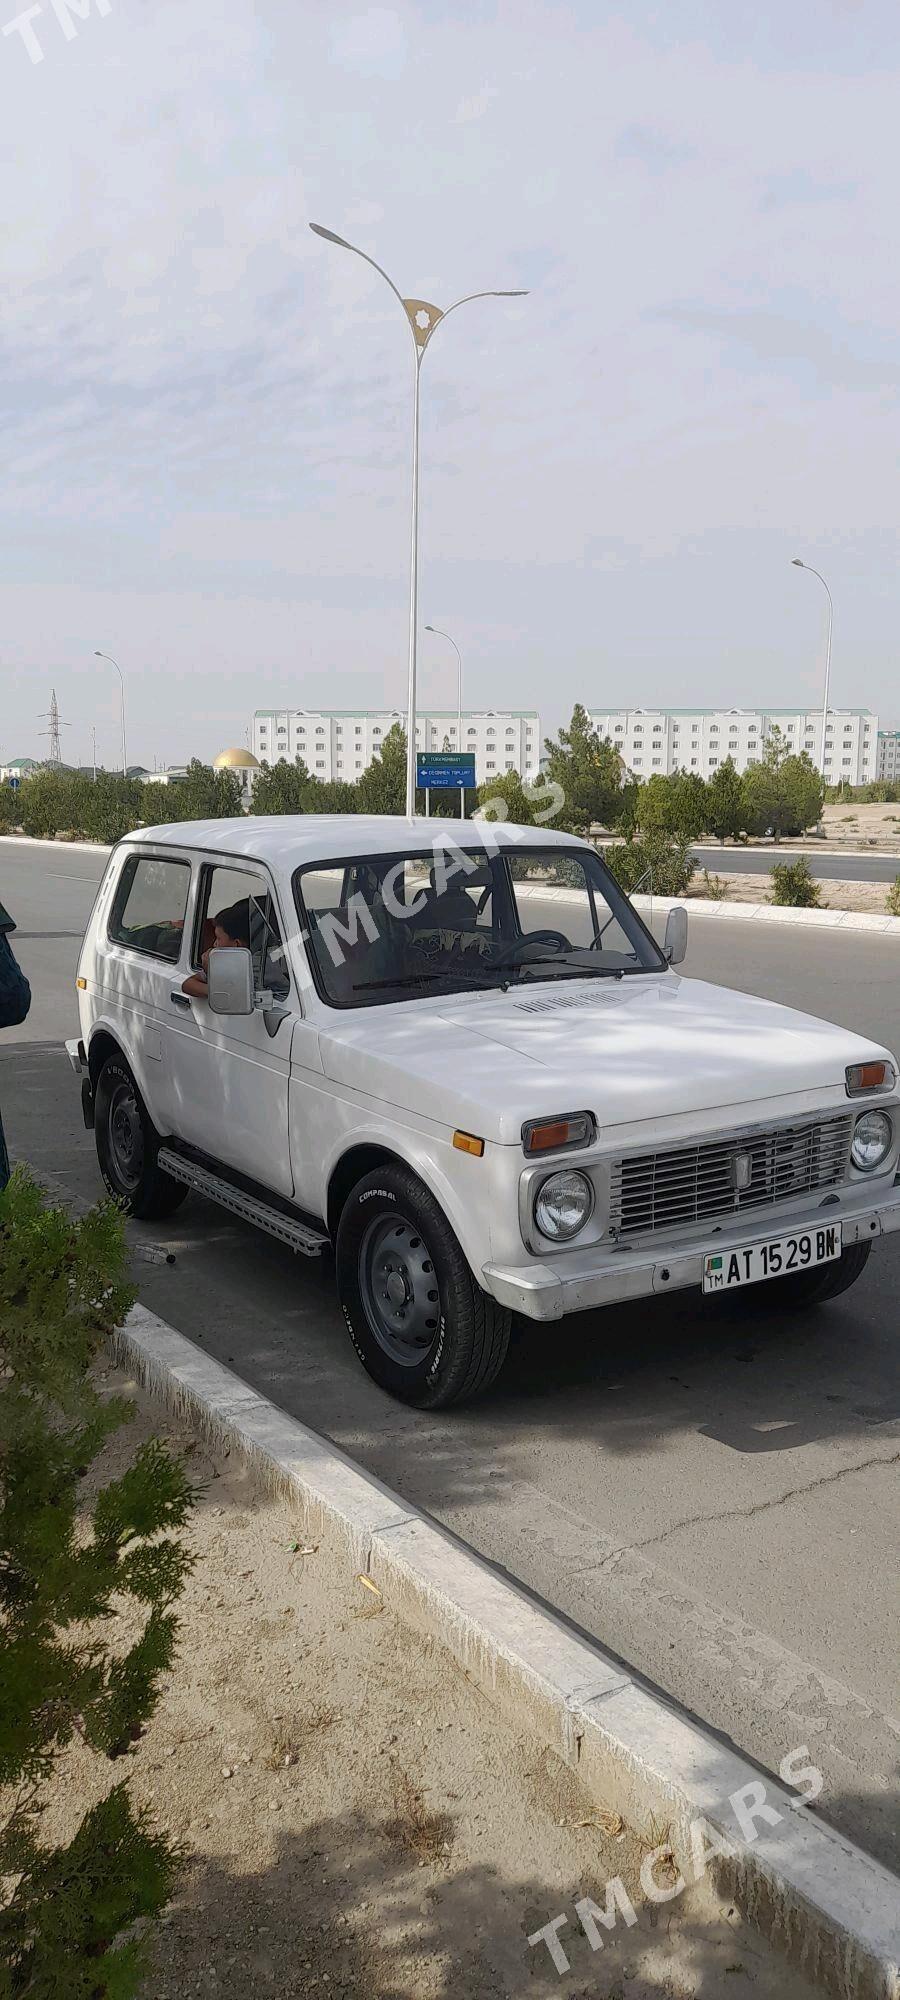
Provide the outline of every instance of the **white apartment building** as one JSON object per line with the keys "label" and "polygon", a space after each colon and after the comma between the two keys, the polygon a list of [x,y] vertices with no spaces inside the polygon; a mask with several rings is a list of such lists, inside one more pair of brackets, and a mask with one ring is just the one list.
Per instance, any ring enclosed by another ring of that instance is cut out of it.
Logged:
{"label": "white apartment building", "polygon": [[[806,751],[817,768],[821,768],[822,709],[623,709],[590,711],[590,720],[602,738],[608,736],[618,749],[627,768],[640,779],[681,769],[709,779],[730,755],[739,773],[760,760],[768,730],[777,724],[792,752]],[[871,782],[876,774],[879,738],[877,717],[868,710],[829,709],[825,737],[825,776],[828,783],[848,782],[855,785]]]}
{"label": "white apartment building", "polygon": [[[289,710],[256,710],[253,720],[253,751],[258,759],[272,765],[282,756],[292,763],[299,755],[312,775],[323,780],[357,781],[372,760],[393,724],[407,720],[399,710],[363,711],[315,711]],[[513,769],[526,778],[538,776],[542,746],[540,719],[538,711],[463,710],[461,739],[456,710],[425,710],[417,715],[417,749],[424,751],[474,751],[477,784]]]}
{"label": "white apartment building", "polygon": [[878,733],[876,774],[878,779],[893,782],[900,780],[900,730],[883,730]]}

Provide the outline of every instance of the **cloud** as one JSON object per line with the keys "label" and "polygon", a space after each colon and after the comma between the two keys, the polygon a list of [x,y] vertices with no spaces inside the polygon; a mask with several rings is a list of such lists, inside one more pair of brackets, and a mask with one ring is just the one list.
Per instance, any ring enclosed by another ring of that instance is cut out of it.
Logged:
{"label": "cloud", "polygon": [[330,37],[331,59],[335,65],[364,77],[396,80],[402,75],[407,59],[407,41],[403,24],[398,14],[387,8],[374,7],[335,23]]}
{"label": "cloud", "polygon": [[465,124],[477,122],[485,116],[492,102],[499,94],[497,88],[484,82],[478,92],[460,101],[456,108],[455,119],[456,124]]}
{"label": "cloud", "polygon": [[397,699],[404,688],[412,356],[402,312],[376,271],[308,232],[313,217],[359,241],[410,295],[448,301],[490,287],[529,287],[529,298],[469,305],[440,329],[422,372],[421,598],[465,636],[472,686],[491,699],[541,705],[550,725],[575,699],[622,687],[648,699],[718,699],[751,700],[785,691],[808,644],[808,613],[787,581],[795,543],[826,560],[840,610],[834,692],[888,706],[895,680],[897,306],[893,258],[898,157],[896,37],[856,25],[803,1],[724,15],[701,0],[615,6],[452,9],[445,0],[399,0],[396,9],[221,0],[214,37],[200,8],[160,0],[85,16],[32,67],[16,39],[0,43],[5,177],[0,394],[5,456],[0,549],[10,732],[24,751],[53,674],[61,701],[88,713],[82,666],[96,644],[128,653],[136,754],[145,762],[212,749],[256,703],[259,677],[292,699],[307,682]]}

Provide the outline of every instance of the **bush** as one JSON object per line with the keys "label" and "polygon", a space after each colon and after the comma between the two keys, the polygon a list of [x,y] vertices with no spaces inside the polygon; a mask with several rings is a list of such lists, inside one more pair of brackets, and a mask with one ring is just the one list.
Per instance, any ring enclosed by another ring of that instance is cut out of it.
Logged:
{"label": "bush", "polygon": [[726,899],[728,894],[728,887],[724,880],[716,873],[711,873],[705,866],[702,872],[703,893],[705,897],[717,901]]}
{"label": "bush", "polygon": [[900,917],[900,875],[898,875],[888,890],[886,897],[886,908],[889,914]]}
{"label": "bush", "polygon": [[605,849],[603,859],[621,886],[630,894],[639,889],[667,897],[685,894],[697,867],[690,854],[687,842],[680,840],[667,840],[658,836],[632,840]]}
{"label": "bush", "polygon": [[[8,1789],[7,1815],[0,1831],[0,1990],[3,2000],[42,1996],[44,2000],[130,2000],[143,1973],[141,1939],[132,1926],[160,1909],[172,1892],[181,1854],[132,1805],[121,1782],[87,1812],[69,1843],[56,1846],[41,1840],[42,1790],[54,1774],[55,1759],[76,1734],[100,1756],[115,1760],[127,1751],[157,1702],[161,1677],[172,1663],[176,1631],[172,1608],[191,1560],[174,1533],[185,1520],[191,1497],[182,1468],[153,1440],[86,1506],[80,1482],[105,1439],[130,1413],[122,1401],[100,1401],[88,1373],[104,1335],[121,1320],[132,1296],[124,1284],[125,1250],[122,1218],[111,1204],[73,1221],[62,1209],[45,1207],[39,1188],[19,1166],[0,1199],[0,1785]],[[132,1644],[118,1644],[108,1625],[123,1603],[146,1614]]]}
{"label": "bush", "polygon": [[818,882],[812,877],[808,861],[803,857],[791,863],[776,864],[772,869],[773,903],[777,905],[799,907],[818,907],[820,903],[820,890]]}

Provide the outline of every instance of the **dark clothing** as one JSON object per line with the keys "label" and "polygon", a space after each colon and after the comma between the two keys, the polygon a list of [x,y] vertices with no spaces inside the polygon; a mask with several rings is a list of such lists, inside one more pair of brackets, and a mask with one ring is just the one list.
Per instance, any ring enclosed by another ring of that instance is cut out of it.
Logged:
{"label": "dark clothing", "polygon": [[[27,1016],[31,1003],[31,989],[28,981],[18,965],[8,941],[8,932],[16,927],[0,904],[0,1028],[12,1027],[21,1024]],[[0,1189],[6,1186],[9,1178],[9,1165],[1,1118],[0,1116]]]}

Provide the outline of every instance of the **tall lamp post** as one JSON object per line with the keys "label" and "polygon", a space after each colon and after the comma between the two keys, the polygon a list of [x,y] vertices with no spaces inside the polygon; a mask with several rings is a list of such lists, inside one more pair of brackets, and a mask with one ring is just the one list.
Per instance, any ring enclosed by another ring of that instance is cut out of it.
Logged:
{"label": "tall lamp post", "polygon": [[[462,754],[462,664],[460,650],[457,644],[450,634],[429,624],[424,629],[436,636],[443,636],[453,648],[456,654],[458,670],[457,677],[458,739],[458,752]],[[465,819],[465,787],[460,785],[460,818]]]}
{"label": "tall lamp post", "polygon": [[124,678],[120,667],[115,659],[101,651],[95,649],[95,657],[103,659],[114,666],[119,676],[120,682],[121,710],[122,769],[124,779],[127,775],[126,729],[125,720],[125,695]]}
{"label": "tall lamp post", "polygon": [[822,725],[821,773],[824,783],[825,777],[826,732],[829,696],[833,625],[833,601],[829,587],[822,574],[798,558],[794,558],[791,565],[799,567],[816,576],[825,590],[828,601],[828,617]]}
{"label": "tall lamp post", "polygon": [[415,810],[416,748],[416,683],[417,661],[419,434],[420,376],[423,357],[436,327],[463,304],[485,297],[519,297],[527,295],[523,290],[487,291],[469,295],[443,310],[421,299],[404,298],[385,270],[369,255],[322,225],[311,223],[310,228],[318,236],[359,256],[381,275],[402,306],[413,340],[414,369],[410,580],[406,814],[412,819]]}

